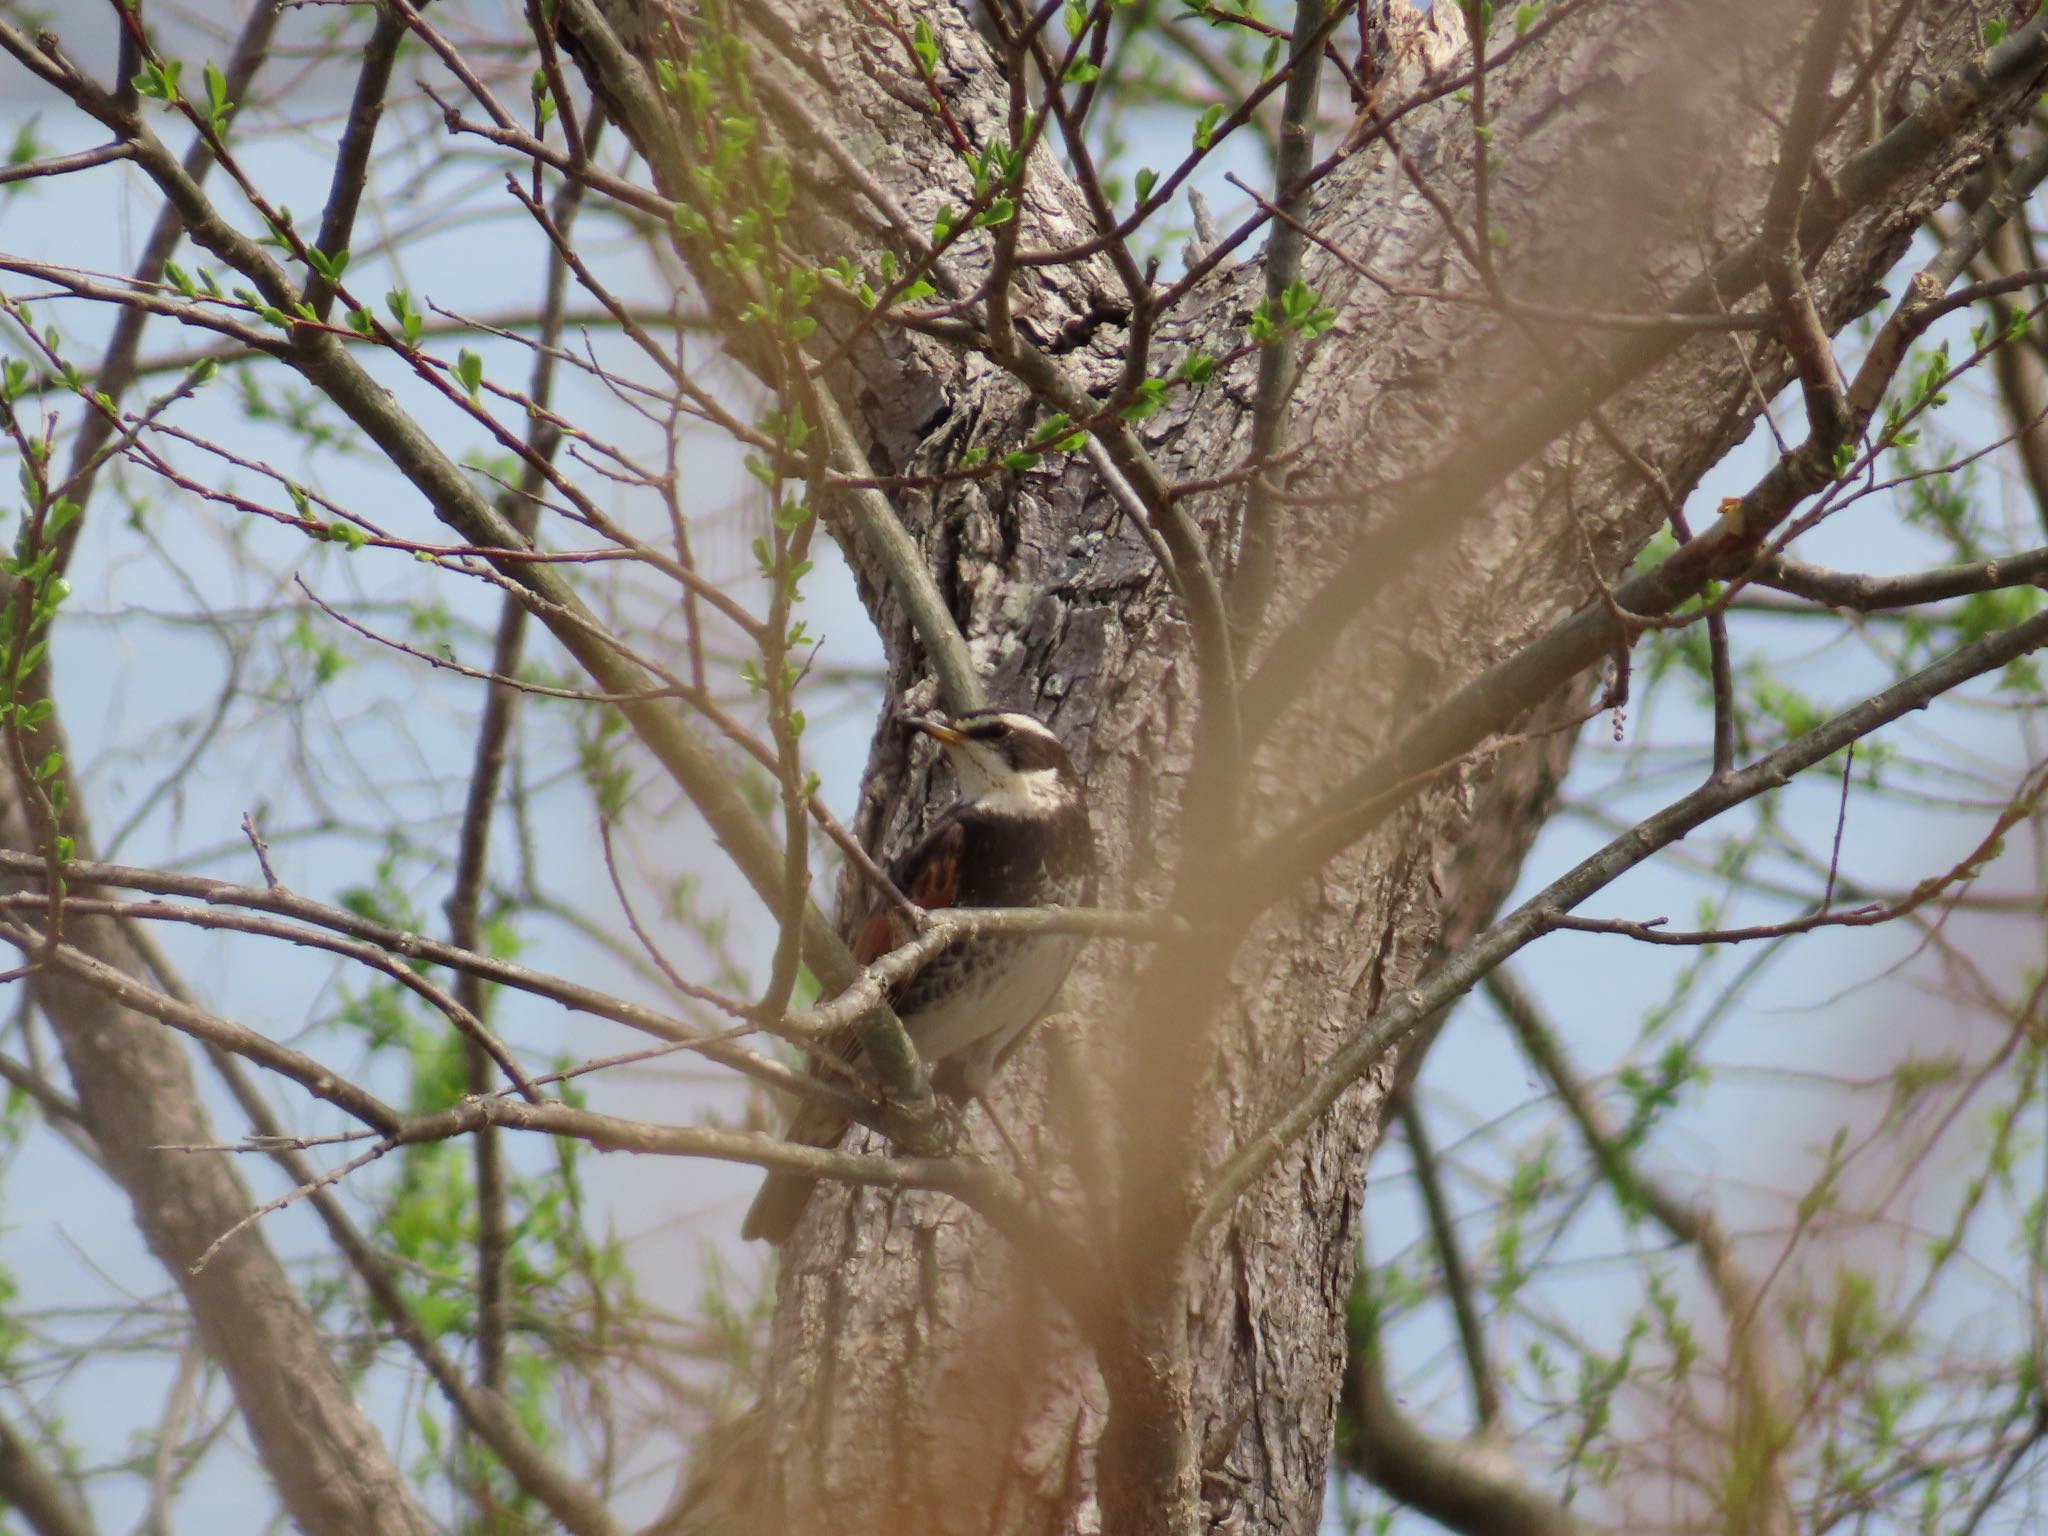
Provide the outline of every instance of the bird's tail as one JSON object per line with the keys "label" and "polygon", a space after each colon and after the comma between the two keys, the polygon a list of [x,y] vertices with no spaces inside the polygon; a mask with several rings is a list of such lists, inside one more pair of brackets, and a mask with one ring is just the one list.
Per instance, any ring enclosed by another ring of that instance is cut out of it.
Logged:
{"label": "bird's tail", "polygon": [[[744,1240],[764,1240],[779,1247],[794,1231],[816,1187],[817,1180],[811,1176],[783,1171],[770,1171],[747,1213],[740,1232]],[[814,1103],[800,1108],[785,1135],[785,1140],[802,1145],[830,1148],[836,1144],[851,1122]]]}

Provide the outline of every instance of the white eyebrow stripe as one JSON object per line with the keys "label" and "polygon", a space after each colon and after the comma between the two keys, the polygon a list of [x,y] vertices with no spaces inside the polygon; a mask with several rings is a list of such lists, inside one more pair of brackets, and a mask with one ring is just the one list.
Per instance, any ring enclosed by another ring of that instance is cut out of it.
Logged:
{"label": "white eyebrow stripe", "polygon": [[1057,742],[1057,736],[1044,724],[1031,716],[1010,710],[962,717],[962,733],[973,735],[982,740],[981,731],[987,727],[1000,723],[1014,733]]}

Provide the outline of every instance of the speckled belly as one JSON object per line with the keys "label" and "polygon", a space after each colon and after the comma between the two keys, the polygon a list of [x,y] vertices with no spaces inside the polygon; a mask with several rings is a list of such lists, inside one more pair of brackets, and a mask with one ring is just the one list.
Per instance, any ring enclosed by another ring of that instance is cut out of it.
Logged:
{"label": "speckled belly", "polygon": [[989,936],[959,943],[920,975],[899,1007],[921,1056],[929,1065],[978,1046],[992,1058],[1040,1017],[1051,1004],[1080,950],[1081,940],[1073,936],[1059,935],[1017,939]]}

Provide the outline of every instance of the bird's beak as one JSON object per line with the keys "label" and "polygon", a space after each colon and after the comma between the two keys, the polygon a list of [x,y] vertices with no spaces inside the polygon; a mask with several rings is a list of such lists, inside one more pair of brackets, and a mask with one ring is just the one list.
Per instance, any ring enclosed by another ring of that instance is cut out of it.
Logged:
{"label": "bird's beak", "polygon": [[911,728],[929,736],[945,745],[950,746],[961,744],[966,738],[957,730],[940,718],[933,716],[909,717],[907,722]]}

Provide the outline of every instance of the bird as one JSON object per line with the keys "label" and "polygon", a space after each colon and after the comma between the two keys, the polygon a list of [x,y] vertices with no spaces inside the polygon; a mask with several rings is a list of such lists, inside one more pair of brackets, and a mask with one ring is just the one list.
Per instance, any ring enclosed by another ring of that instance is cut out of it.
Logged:
{"label": "bird", "polygon": [[[1020,712],[988,709],[907,719],[907,725],[942,745],[958,780],[958,799],[887,873],[899,893],[923,910],[1092,904],[1098,858],[1081,780],[1061,740],[1038,719]],[[983,934],[957,940],[889,994],[889,1001],[933,1076],[934,1087],[951,1099],[982,1099],[1008,1052],[1050,1007],[1085,942],[1080,936]],[[793,1232],[817,1182],[803,1175],[772,1170],[743,1221],[742,1236],[779,1245]],[[883,899],[868,916],[851,948],[864,967],[914,937],[915,923],[896,904]],[[807,1104],[797,1111],[786,1139],[811,1146],[834,1146],[850,1122],[825,1107]],[[858,1048],[850,1037],[834,1053],[852,1061]]]}

